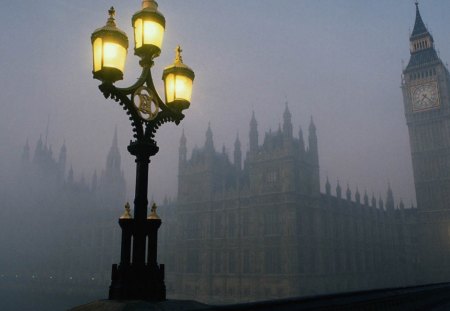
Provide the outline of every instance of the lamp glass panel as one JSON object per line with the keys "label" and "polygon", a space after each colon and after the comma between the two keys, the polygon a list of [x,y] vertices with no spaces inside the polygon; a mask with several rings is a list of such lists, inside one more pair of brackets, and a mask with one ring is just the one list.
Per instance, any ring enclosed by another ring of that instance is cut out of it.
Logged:
{"label": "lamp glass panel", "polygon": [[122,46],[116,43],[110,42],[104,42],[103,49],[103,66],[106,67],[116,68],[120,70],[122,72],[124,72],[126,57],[127,50]]}
{"label": "lamp glass panel", "polygon": [[142,19],[137,19],[135,22],[134,26],[135,36],[135,48],[138,48],[142,47],[143,42],[142,41]]}
{"label": "lamp glass panel", "polygon": [[174,74],[170,74],[166,76],[165,83],[166,102],[169,103],[174,101],[175,95],[175,78]]}
{"label": "lamp glass panel", "polygon": [[97,38],[94,40],[93,47],[93,67],[94,72],[96,72],[102,69],[102,51],[103,47],[102,44],[102,40],[101,38]]}
{"label": "lamp glass panel", "polygon": [[185,100],[189,102],[191,101],[192,89],[192,87],[193,81],[189,78],[185,76],[181,75],[176,75],[175,80],[175,99],[180,99]]}
{"label": "lamp glass panel", "polygon": [[164,34],[164,29],[162,25],[156,22],[152,21],[144,21],[144,25],[143,29],[144,33],[144,44],[151,44],[156,46],[161,49],[162,47],[163,38]]}

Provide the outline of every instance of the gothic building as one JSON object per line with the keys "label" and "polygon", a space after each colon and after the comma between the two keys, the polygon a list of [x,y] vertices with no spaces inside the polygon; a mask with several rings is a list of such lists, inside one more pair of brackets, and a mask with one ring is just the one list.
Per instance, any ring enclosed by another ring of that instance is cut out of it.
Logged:
{"label": "gothic building", "polygon": [[190,298],[213,303],[262,300],[266,299],[409,285],[416,283],[417,255],[415,245],[416,208],[405,208],[403,202],[395,203],[393,192],[388,184],[385,202],[356,189],[354,195],[348,186],[343,197],[341,186],[337,183],[335,195],[331,195],[331,186],[327,179],[324,193],[320,192],[318,141],[315,124],[311,118],[306,144],[301,128],[295,138],[290,112],[286,103],[282,126],[277,131],[265,133],[263,143],[259,144],[257,123],[254,113],[250,121],[249,142],[250,147],[243,163],[239,137],[236,138],[232,162],[225,152],[217,152],[214,146],[212,130],[208,125],[204,147],[193,149],[191,159],[187,158],[187,140],[183,132],[179,150],[179,186],[178,199],[160,209],[164,224],[161,238],[163,246],[161,260],[167,265],[167,288],[178,298]]}
{"label": "gothic building", "polygon": [[410,38],[410,60],[402,75],[402,87],[406,120],[408,125],[418,208],[405,208],[402,201],[396,203],[392,189],[388,184],[385,199],[350,191],[348,184],[344,194],[338,181],[333,195],[327,178],[324,194],[320,191],[318,149],[316,128],[311,118],[306,143],[301,128],[295,136],[287,104],[283,116],[283,125],[278,131],[265,133],[264,140],[260,143],[255,115],[250,119],[249,148],[244,160],[238,136],[234,146],[233,160],[224,152],[217,152],[214,146],[212,130],[208,127],[204,147],[193,149],[191,158],[187,157],[187,140],[183,132],[180,143],[178,199],[174,202],[167,202],[161,212],[164,224],[161,234],[163,245],[161,261],[166,263],[168,288],[176,298],[192,298],[211,303],[264,300],[265,299],[442,282],[450,278],[450,154],[450,74],[436,52],[433,37],[424,24],[416,2],[416,19]]}
{"label": "gothic building", "polygon": [[409,133],[413,168],[418,210],[419,232],[418,236],[421,256],[422,272],[420,279],[421,283],[431,283],[447,281],[450,279],[450,146],[450,77],[449,72],[436,51],[433,37],[423,21],[416,2],[416,17],[414,27],[410,37],[410,60],[403,72],[402,81],[405,114]]}
{"label": "gothic building", "polygon": [[105,168],[97,181],[97,172],[93,172],[91,184],[82,175],[76,177],[72,167],[67,167],[67,149],[64,143],[57,156],[53,154],[52,147],[40,138],[33,153],[27,140],[19,161],[16,175],[9,178],[2,177],[3,191],[0,196],[4,206],[0,213],[0,243],[2,247],[2,256],[0,256],[0,290],[4,287],[9,289],[17,287],[28,292],[39,292],[44,291],[63,294],[71,293],[88,297],[104,296],[110,281],[110,267],[120,254],[120,231],[116,221],[123,209],[126,187],[121,165],[121,159],[117,144],[117,133],[115,133],[112,146],[107,156]]}

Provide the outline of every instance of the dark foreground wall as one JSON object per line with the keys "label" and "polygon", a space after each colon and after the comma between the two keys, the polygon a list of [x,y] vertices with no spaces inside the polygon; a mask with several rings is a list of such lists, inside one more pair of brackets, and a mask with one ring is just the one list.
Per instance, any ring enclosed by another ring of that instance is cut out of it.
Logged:
{"label": "dark foreground wall", "polygon": [[253,310],[262,311],[275,310],[279,311],[288,310],[310,310],[319,311],[326,310],[341,311],[371,310],[369,311],[400,310],[450,310],[450,283],[432,285],[392,289],[388,289],[369,291],[340,294],[317,296],[313,297],[286,299],[234,305],[212,307],[205,310],[244,310],[248,311]]}
{"label": "dark foreground wall", "polygon": [[238,304],[223,306],[209,306],[203,305],[194,301],[168,301],[157,303],[140,302],[136,301],[124,302],[104,300],[95,302],[71,309],[73,311],[121,311],[172,310],[184,311],[191,310],[221,310],[270,311],[274,310],[279,311],[292,311],[290,310],[309,311],[359,311],[364,310],[373,311],[396,310],[394,311],[407,310],[425,311],[434,310],[450,310],[450,283],[404,288],[389,289],[319,296],[311,297],[276,300],[242,304]]}

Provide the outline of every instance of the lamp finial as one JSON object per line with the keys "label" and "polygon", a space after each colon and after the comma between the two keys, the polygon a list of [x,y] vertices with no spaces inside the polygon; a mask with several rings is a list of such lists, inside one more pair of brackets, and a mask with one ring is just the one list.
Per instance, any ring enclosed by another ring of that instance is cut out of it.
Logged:
{"label": "lamp finial", "polygon": [[182,57],[181,52],[182,54],[182,50],[180,45],[177,45],[176,50],[175,48],[176,55],[175,59],[175,63],[183,63]]}
{"label": "lamp finial", "polygon": [[155,203],[154,202],[151,208],[151,212],[149,216],[148,215],[148,219],[159,220],[160,220],[160,218],[157,214],[156,211],[157,207]]}
{"label": "lamp finial", "polygon": [[148,7],[151,11],[152,10],[156,11],[158,7],[158,5],[156,1],[152,0],[143,0],[142,3],[142,9],[147,9]]}
{"label": "lamp finial", "polygon": [[115,21],[115,10],[113,6],[111,6],[111,7],[108,11],[109,17],[107,21],[107,26],[116,26]]}
{"label": "lamp finial", "polygon": [[130,219],[132,218],[130,210],[131,210],[129,202],[128,201],[125,205],[125,211],[122,215],[121,217],[120,215],[120,219]]}

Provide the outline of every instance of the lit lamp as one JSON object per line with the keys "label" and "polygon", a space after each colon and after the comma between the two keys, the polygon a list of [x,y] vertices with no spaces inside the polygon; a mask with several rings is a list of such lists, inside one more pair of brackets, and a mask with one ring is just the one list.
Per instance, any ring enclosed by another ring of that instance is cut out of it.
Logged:
{"label": "lit lamp", "polygon": [[93,77],[104,82],[113,82],[123,79],[123,75],[128,47],[128,39],[125,33],[116,27],[114,16],[115,16],[115,11],[113,7],[109,11],[109,17],[105,26],[94,31],[91,36],[91,40],[93,51]]}
{"label": "lit lamp", "polygon": [[189,107],[191,99],[193,82],[195,75],[192,69],[183,63],[181,53],[182,51],[180,46],[177,46],[175,60],[173,64],[165,68],[163,72],[163,77],[165,88],[165,92],[166,104],[173,109],[180,111]]}
{"label": "lit lamp", "polygon": [[93,52],[93,77],[102,81],[99,88],[105,98],[110,98],[122,106],[131,122],[133,137],[127,149],[136,159],[136,175],[134,209],[132,214],[128,203],[125,214],[118,219],[122,234],[120,263],[112,265],[111,283],[109,290],[109,300],[138,300],[161,301],[166,300],[165,273],[164,265],[157,263],[157,252],[158,230],[161,225],[161,219],[156,215],[155,207],[148,216],[148,178],[150,158],[160,150],[155,139],[156,131],[165,123],[172,122],[178,125],[184,117],[182,110],[188,108],[190,104],[194,77],[194,72],[182,62],[181,49],[178,45],[174,63],[163,71],[166,101],[163,101],[156,90],[152,77],[151,70],[154,64],[154,58],[160,56],[165,26],[165,17],[157,10],[158,6],[155,0],[143,0],[141,10],[134,14],[132,19],[135,41],[135,54],[139,57],[142,70],[140,76],[133,85],[123,88],[114,86],[114,82],[123,78],[128,42],[126,34],[117,28],[114,19],[115,12],[112,7],[109,11],[109,18],[105,26],[94,31],[91,37]]}
{"label": "lit lamp", "polygon": [[154,58],[160,55],[164,35],[165,25],[165,18],[157,9],[158,6],[156,2],[152,0],[144,0],[142,3],[142,9],[134,14],[132,18],[132,25],[134,29],[135,47],[135,54],[143,59],[150,58],[150,62]]}

